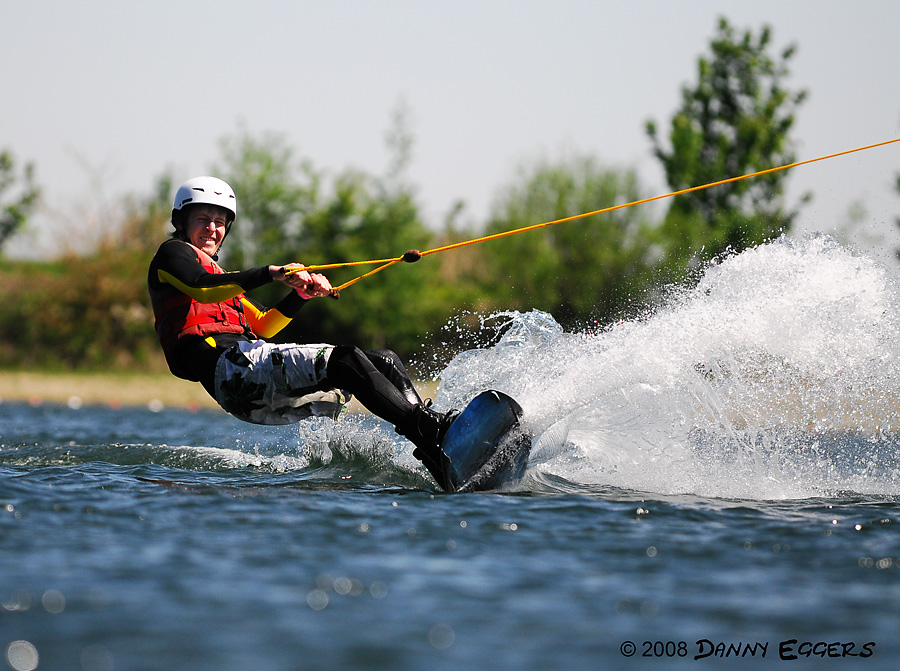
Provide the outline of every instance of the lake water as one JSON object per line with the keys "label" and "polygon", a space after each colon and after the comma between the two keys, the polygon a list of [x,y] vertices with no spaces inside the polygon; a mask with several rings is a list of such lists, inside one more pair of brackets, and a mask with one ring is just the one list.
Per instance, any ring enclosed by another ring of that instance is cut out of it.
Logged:
{"label": "lake water", "polygon": [[438,493],[402,438],[369,414],[276,428],[248,426],[219,412],[0,403],[0,664],[13,669],[285,669],[661,669],[678,668],[895,669],[900,658],[900,486],[898,295],[894,278],[877,264],[822,238],[777,241],[710,268],[696,290],[667,296],[652,315],[598,332],[566,333],[542,313],[493,315],[470,335],[474,346],[441,370],[436,405],[456,407],[485,387],[501,388],[520,401],[536,437],[526,479],[503,492],[455,495]]}

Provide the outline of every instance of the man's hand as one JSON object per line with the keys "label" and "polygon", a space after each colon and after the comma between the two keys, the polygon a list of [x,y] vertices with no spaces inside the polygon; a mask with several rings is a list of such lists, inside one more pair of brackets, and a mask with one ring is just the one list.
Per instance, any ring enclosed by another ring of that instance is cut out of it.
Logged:
{"label": "man's hand", "polygon": [[268,266],[273,279],[284,283],[297,291],[304,298],[308,298],[329,296],[333,294],[333,288],[330,282],[324,275],[317,273],[310,273],[303,269],[304,265],[297,263],[291,263],[284,266]]}

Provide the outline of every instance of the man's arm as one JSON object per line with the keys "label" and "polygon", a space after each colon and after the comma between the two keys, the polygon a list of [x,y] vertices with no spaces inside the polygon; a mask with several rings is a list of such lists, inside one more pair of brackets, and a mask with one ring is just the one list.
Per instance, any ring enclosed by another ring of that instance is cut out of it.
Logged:
{"label": "man's arm", "polygon": [[156,280],[165,284],[169,284],[198,302],[207,303],[215,303],[229,300],[245,292],[271,282],[272,277],[268,266],[220,274],[207,272],[198,260],[196,253],[190,245],[177,240],[172,240],[162,245],[156,254]]}

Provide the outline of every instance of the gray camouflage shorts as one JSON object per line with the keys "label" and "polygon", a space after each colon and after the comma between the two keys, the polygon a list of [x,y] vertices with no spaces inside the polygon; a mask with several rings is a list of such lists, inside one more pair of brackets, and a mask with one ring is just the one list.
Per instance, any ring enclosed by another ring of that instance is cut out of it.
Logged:
{"label": "gray camouflage shorts", "polygon": [[216,400],[223,409],[239,419],[256,424],[277,425],[291,424],[312,416],[325,416],[339,419],[346,409],[352,395],[341,390],[323,387],[326,377],[326,366],[334,346],[323,344],[273,344],[262,341],[238,342],[219,357],[215,377]]}

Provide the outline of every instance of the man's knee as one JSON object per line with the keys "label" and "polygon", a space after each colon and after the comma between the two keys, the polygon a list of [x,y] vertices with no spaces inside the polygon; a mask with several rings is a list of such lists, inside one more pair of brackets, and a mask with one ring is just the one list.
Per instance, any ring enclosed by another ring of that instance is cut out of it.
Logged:
{"label": "man's knee", "polygon": [[375,368],[361,349],[352,345],[335,346],[330,356],[326,371],[327,377],[346,381],[348,374],[359,378],[367,378]]}
{"label": "man's knee", "polygon": [[329,359],[329,366],[333,363],[343,363],[352,365],[355,363],[366,360],[364,353],[359,347],[352,345],[339,345],[334,347]]}

